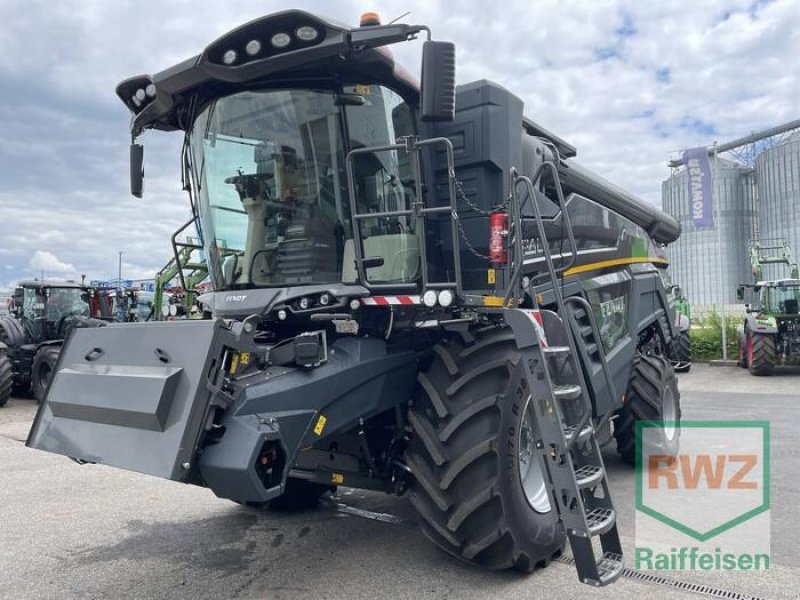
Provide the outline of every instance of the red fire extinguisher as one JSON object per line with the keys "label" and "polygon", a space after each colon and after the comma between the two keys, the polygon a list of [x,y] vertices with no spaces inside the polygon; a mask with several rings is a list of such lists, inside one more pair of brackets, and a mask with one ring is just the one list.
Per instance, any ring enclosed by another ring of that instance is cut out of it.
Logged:
{"label": "red fire extinguisher", "polygon": [[490,262],[494,264],[503,264],[507,262],[506,238],[508,227],[508,215],[506,211],[499,210],[489,214],[489,254]]}

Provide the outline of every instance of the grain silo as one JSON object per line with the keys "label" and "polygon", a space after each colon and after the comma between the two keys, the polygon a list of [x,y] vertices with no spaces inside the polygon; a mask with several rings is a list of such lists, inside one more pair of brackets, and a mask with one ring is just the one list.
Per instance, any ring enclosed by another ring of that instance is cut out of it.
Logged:
{"label": "grain silo", "polygon": [[[664,211],[678,219],[682,228],[681,237],[668,248],[671,261],[670,271],[673,282],[680,285],[691,303],[697,305],[717,304],[721,301],[727,304],[736,303],[736,285],[751,280],[749,262],[748,245],[753,233],[756,215],[753,199],[753,170],[732,161],[719,158],[712,162],[715,227],[704,229],[696,228],[691,217],[687,195],[687,176],[684,168],[675,169],[672,176],[662,183],[662,202]],[[720,285],[724,291],[724,296],[719,295]]]}
{"label": "grain silo", "polygon": [[[787,238],[796,259],[800,253],[800,134],[796,133],[784,141],[762,152],[756,158],[755,165],[757,188],[759,201],[758,238]],[[764,278],[769,279],[788,277],[789,273],[784,265],[766,265],[764,269]]]}

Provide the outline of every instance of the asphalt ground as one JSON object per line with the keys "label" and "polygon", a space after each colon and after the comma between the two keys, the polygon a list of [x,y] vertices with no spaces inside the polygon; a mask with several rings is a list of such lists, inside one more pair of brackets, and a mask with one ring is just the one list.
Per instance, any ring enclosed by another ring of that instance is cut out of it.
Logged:
{"label": "asphalt ground", "polygon": [[[416,518],[406,498],[344,489],[312,511],[289,514],[262,513],[216,498],[210,491],[96,465],[80,466],[65,458],[23,447],[36,407],[32,400],[13,399],[0,412],[0,598],[348,598],[572,598],[576,597],[658,599],[723,597],[800,598],[800,489],[800,369],[783,370],[771,378],[754,378],[742,369],[694,365],[691,373],[680,376],[684,419],[770,419],[772,440],[772,567],[766,572],[666,573],[662,581],[644,581],[633,574],[604,589],[593,589],[578,582],[573,566],[558,561],[530,576],[485,571],[460,563],[437,550],[420,534]],[[634,474],[610,449],[605,452],[624,549],[632,557],[634,522]],[[685,591],[685,584],[707,586],[705,593]]]}

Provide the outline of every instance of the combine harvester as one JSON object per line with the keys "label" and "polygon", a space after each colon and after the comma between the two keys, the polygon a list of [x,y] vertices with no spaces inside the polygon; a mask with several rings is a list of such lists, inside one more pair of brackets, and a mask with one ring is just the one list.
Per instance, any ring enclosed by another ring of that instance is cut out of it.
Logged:
{"label": "combine harvester", "polygon": [[[337,485],[409,494],[428,537],[448,553],[486,568],[531,571],[558,556],[569,538],[580,581],[600,587],[617,579],[623,568],[616,516],[599,446],[615,439],[624,460],[634,462],[636,421],[665,419],[660,453],[678,453],[680,398],[672,366],[677,330],[661,271],[668,266],[663,246],[679,237],[675,220],[577,165],[573,147],[523,115],[523,101],[496,84],[481,80],[455,88],[455,49],[451,43],[431,41],[426,25],[379,24],[372,16],[352,29],[296,9],[254,20],[222,36],[196,56],[153,76],[141,75],[122,82],[116,92],[133,114],[133,140],[148,128],[185,134],[183,173],[215,292],[202,296],[215,320],[131,324],[74,332],[27,442],[31,447],[201,486],[244,505],[306,507]],[[386,46],[424,36],[421,85],[396,64]],[[141,196],[143,148],[134,142],[131,153],[132,193]]]}

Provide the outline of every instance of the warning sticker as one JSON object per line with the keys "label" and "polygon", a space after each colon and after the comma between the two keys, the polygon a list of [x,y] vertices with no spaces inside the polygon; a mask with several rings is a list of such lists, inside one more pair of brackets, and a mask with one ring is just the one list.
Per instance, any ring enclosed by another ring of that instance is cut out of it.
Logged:
{"label": "warning sticker", "polygon": [[316,424],[313,430],[316,435],[321,436],[326,424],[327,420],[325,416],[320,414]]}

